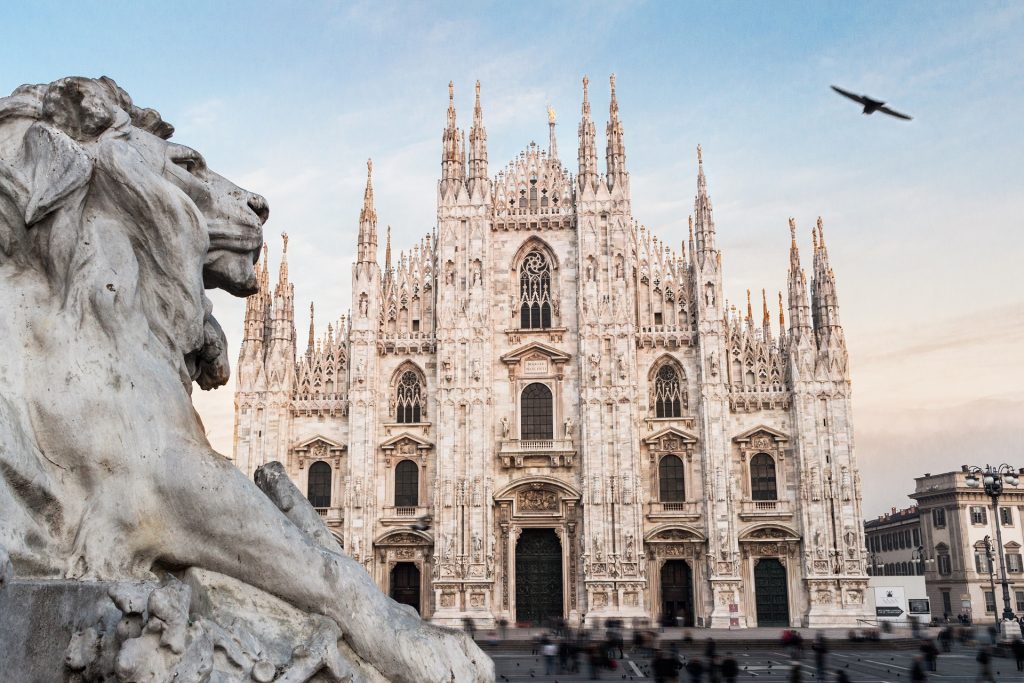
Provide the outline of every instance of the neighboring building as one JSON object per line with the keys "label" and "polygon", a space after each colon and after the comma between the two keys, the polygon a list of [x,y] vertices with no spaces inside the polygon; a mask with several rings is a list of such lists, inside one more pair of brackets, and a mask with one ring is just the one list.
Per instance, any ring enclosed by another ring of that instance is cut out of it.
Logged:
{"label": "neighboring building", "polygon": [[[927,554],[934,562],[926,563],[926,578],[933,616],[941,617],[944,613],[953,616],[966,613],[976,620],[992,618],[1003,609],[999,554],[996,550],[996,523],[1001,525],[1003,551],[1010,588],[1011,608],[1016,612],[1024,613],[1024,564],[1021,559],[1024,542],[1021,513],[1024,508],[1024,487],[1020,490],[1007,486],[999,499],[998,519],[994,519],[991,500],[982,489],[968,487],[965,480],[967,472],[958,471],[916,478],[916,491],[911,495],[918,503],[922,541]],[[991,575],[984,538],[990,536],[995,560]],[[994,575],[995,589],[993,595],[992,580]]]}
{"label": "neighboring building", "polygon": [[928,556],[922,547],[919,514],[916,506],[901,510],[893,508],[891,512],[865,523],[865,531],[868,554],[868,573],[873,576],[907,576],[924,574]]}
{"label": "neighboring building", "polygon": [[[813,231],[813,277],[809,292],[791,220],[788,321],[773,331],[766,300],[756,320],[748,297],[745,316],[729,307],[723,296],[723,264],[699,147],[692,232],[663,241],[633,219],[623,131],[612,79],[604,174],[598,172],[596,137],[585,78],[575,177],[562,165],[551,111],[547,151],[532,143],[495,177],[490,177],[479,86],[467,146],[451,94],[442,146],[436,232],[393,261],[389,235],[382,269],[377,260],[377,217],[369,174],[359,222],[358,253],[353,269],[351,314],[316,337],[312,317],[305,351],[298,351],[286,240],[278,283],[271,291],[266,255],[259,269],[260,291],[248,300],[237,375],[234,460],[247,475],[269,460],[280,460],[347,549],[388,593],[439,623],[458,624],[462,618],[524,622],[564,616],[571,624],[613,617],[677,618],[710,626],[853,625],[868,612],[860,479],[854,454],[849,363],[821,220]],[[424,534],[411,528],[411,520],[429,512],[434,526]]]}

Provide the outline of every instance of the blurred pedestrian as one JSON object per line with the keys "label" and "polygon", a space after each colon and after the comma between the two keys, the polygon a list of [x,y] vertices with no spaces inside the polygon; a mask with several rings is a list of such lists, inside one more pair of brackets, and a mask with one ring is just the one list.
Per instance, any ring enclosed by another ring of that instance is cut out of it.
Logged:
{"label": "blurred pedestrian", "polygon": [[992,656],[989,646],[982,646],[979,650],[976,659],[979,665],[979,670],[976,678],[976,682],[996,683],[995,679],[992,672],[991,663]]}
{"label": "blurred pedestrian", "polygon": [[499,633],[502,640],[507,640],[507,635],[508,621],[504,617],[497,619],[497,624]]}
{"label": "blurred pedestrian", "polygon": [[923,664],[923,657],[919,655],[914,658],[911,666],[910,675],[910,679],[912,683],[926,683],[927,679]]}
{"label": "blurred pedestrian", "polygon": [[701,683],[705,669],[703,663],[699,657],[695,656],[686,664],[685,668],[690,678],[691,683]]}
{"label": "blurred pedestrian", "polygon": [[726,657],[721,661],[720,670],[724,683],[735,683],[739,673],[738,662],[732,655],[732,653],[727,653]]}
{"label": "blurred pedestrian", "polygon": [[937,659],[940,651],[931,638],[924,638],[921,643],[920,650],[928,671],[934,672],[937,671]]}
{"label": "blurred pedestrian", "polygon": [[795,660],[791,665],[788,678],[789,683],[802,683],[803,679],[802,665]]}
{"label": "blurred pedestrian", "polygon": [[828,651],[828,647],[823,633],[819,631],[812,646],[815,658],[816,680],[821,681],[825,681],[826,675],[826,662]]}
{"label": "blurred pedestrian", "polygon": [[1017,671],[1024,671],[1024,641],[1019,636],[1012,641],[1011,650],[1016,661]]}
{"label": "blurred pedestrian", "polygon": [[545,675],[554,675],[556,667],[555,663],[559,650],[559,646],[554,642],[546,638],[541,648],[541,653],[544,659],[545,665]]}
{"label": "blurred pedestrian", "polygon": [[849,677],[845,671],[841,669],[836,671],[835,683],[851,683]]}

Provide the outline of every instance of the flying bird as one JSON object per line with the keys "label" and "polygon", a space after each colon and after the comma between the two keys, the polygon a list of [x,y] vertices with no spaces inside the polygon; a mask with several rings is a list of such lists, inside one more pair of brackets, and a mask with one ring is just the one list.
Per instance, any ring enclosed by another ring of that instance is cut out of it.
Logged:
{"label": "flying bird", "polygon": [[876,111],[880,111],[894,117],[906,120],[912,120],[912,117],[896,111],[885,106],[885,102],[879,101],[871,98],[865,95],[858,95],[840,88],[832,84],[831,88],[836,92],[864,106],[862,114],[870,115]]}

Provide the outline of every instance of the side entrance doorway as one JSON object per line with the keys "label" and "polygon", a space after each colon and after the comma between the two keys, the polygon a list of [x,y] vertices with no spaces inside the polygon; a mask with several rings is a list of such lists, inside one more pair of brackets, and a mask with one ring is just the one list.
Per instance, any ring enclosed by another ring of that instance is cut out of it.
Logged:
{"label": "side entrance doorway", "polygon": [[759,560],[754,569],[754,587],[758,627],[784,627],[789,625],[788,581],[786,569],[778,559],[771,558]]}
{"label": "side entrance doorway", "polygon": [[693,583],[691,567],[685,560],[670,560],[665,562],[661,569],[660,579],[661,599],[661,617],[663,625],[672,626],[683,626],[692,627],[694,623],[693,596]]}
{"label": "side entrance doorway", "polygon": [[420,597],[420,588],[421,572],[414,562],[400,562],[395,564],[390,573],[390,597],[399,603],[412,606],[417,612],[421,614]]}
{"label": "side entrance doorway", "polygon": [[516,623],[527,623],[538,627],[550,620],[563,617],[563,568],[561,543],[553,529],[523,529],[515,547]]}

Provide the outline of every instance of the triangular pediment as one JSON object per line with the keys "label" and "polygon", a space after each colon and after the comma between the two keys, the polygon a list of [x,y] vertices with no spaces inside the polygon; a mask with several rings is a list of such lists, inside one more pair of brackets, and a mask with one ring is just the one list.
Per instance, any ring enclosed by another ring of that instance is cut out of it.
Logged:
{"label": "triangular pediment", "polygon": [[645,438],[645,442],[649,445],[660,445],[665,437],[675,438],[686,444],[696,443],[698,440],[697,436],[676,427],[667,427]]}
{"label": "triangular pediment", "polygon": [[555,348],[539,342],[532,342],[501,356],[501,361],[507,364],[514,364],[530,358],[544,358],[558,364],[565,363],[570,360],[570,356]]}
{"label": "triangular pediment", "polygon": [[403,432],[388,439],[380,444],[381,448],[387,450],[394,449],[403,442],[412,442],[418,450],[427,450],[433,448],[433,443],[408,432]]}
{"label": "triangular pediment", "polygon": [[778,442],[784,442],[789,441],[789,437],[785,434],[764,425],[760,425],[732,438],[733,440],[740,443],[749,442],[759,435],[768,437]]}
{"label": "triangular pediment", "polygon": [[347,446],[327,437],[318,434],[299,442],[292,446],[291,450],[297,452],[310,451],[322,443],[327,450],[333,453],[347,450]]}

